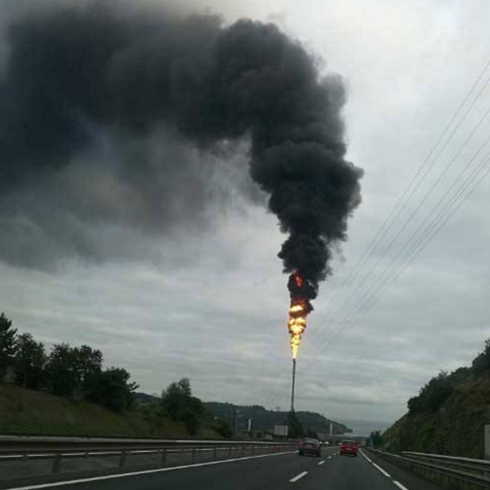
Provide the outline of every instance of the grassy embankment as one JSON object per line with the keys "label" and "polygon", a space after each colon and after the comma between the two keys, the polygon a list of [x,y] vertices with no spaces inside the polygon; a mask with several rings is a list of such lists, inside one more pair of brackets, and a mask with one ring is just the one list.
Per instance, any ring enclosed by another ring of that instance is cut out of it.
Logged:
{"label": "grassy embankment", "polygon": [[383,434],[383,446],[386,451],[396,452],[407,450],[434,453],[476,458],[484,458],[484,424],[490,424],[490,371],[476,372],[469,368],[463,377],[455,385],[451,393],[441,406],[435,411],[418,411],[414,413],[407,413]]}
{"label": "grassy embankment", "polygon": [[[156,416],[142,409],[136,409],[123,414],[114,413],[100,406],[83,401],[79,402],[72,401],[45,393],[24,389],[15,385],[0,384],[0,434],[20,434],[74,436],[149,437],[176,438],[190,438],[189,434],[182,424]],[[196,438],[220,438],[215,432],[210,430],[204,430],[197,433]]]}

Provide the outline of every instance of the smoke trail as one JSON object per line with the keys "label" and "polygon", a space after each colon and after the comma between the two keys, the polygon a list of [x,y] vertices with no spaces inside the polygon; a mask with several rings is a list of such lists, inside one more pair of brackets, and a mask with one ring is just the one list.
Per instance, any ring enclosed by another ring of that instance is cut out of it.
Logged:
{"label": "smoke trail", "polygon": [[[0,196],[8,204],[9,216],[18,211],[19,201],[14,198],[25,188],[56,179],[88,153],[95,152],[103,134],[124,154],[117,154],[118,163],[101,158],[90,168],[92,182],[108,174],[127,190],[137,192],[144,209],[157,209],[154,219],[144,220],[151,229],[164,228],[172,213],[165,213],[161,204],[186,191],[184,175],[195,173],[187,158],[162,158],[150,166],[148,152],[159,131],[179,142],[198,147],[202,153],[230,140],[250,138],[250,175],[269,196],[269,209],[278,216],[282,231],[289,235],[279,254],[286,272],[298,272],[305,281],[300,290],[290,282],[291,294],[314,299],[320,281],[329,274],[330,244],[346,238],[346,219],[359,203],[361,170],[345,160],[344,129],[340,113],[345,99],[341,81],[336,76],[321,80],[313,57],[297,42],[281,32],[275,25],[243,20],[226,27],[217,17],[197,15],[183,17],[167,10],[153,10],[119,3],[98,1],[69,6],[46,2],[43,9],[17,14],[7,23],[8,55],[0,85]],[[87,207],[86,220],[112,219],[104,205]],[[199,198],[195,204],[180,201],[179,216],[187,216],[204,205]],[[0,254],[8,258],[7,245],[0,239]],[[63,207],[68,199],[66,195],[55,204]],[[40,227],[47,221],[30,216]],[[135,156],[130,151],[135,145],[140,149]],[[128,205],[124,194],[120,205]],[[84,255],[84,247],[78,247],[77,252]],[[181,212],[189,204],[189,213]],[[154,172],[163,177],[155,180]],[[133,221],[142,221],[138,214]],[[0,220],[7,221],[5,213]]]}

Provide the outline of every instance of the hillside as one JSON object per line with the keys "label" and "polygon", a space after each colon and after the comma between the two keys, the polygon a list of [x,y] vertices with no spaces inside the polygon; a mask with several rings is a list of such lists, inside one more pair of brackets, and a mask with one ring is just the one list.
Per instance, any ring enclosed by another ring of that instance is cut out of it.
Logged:
{"label": "hillside", "polygon": [[[114,413],[98,405],[86,402],[76,402],[42,392],[25,389],[15,385],[7,384],[0,384],[0,433],[5,434],[9,433],[47,435],[60,435],[142,437],[184,438],[190,437],[183,425],[154,415],[143,410],[133,410],[123,414]],[[199,431],[196,437],[218,438],[217,434],[212,431]]]}
{"label": "hillside", "polygon": [[410,399],[408,403],[409,411],[382,435],[382,444],[384,449],[395,452],[410,450],[476,458],[484,458],[484,425],[490,423],[490,345],[487,341],[485,351],[476,358],[471,368],[460,368],[451,373],[441,373],[426,384],[421,390],[419,395]]}
{"label": "hillside", "polygon": [[[252,431],[273,432],[274,426],[284,424],[288,412],[268,410],[261,406],[256,405],[248,406],[241,406],[228,403],[212,402],[208,402],[204,405],[216,415],[228,420],[233,425],[234,423],[235,411],[238,411],[238,417],[237,422],[239,430],[247,428],[248,419],[252,419]],[[309,429],[319,433],[324,433],[328,431],[328,427],[331,421],[333,424],[333,434],[340,434],[352,432],[349,428],[342,424],[332,421],[317,413],[306,411],[300,411],[295,413],[305,429]]]}

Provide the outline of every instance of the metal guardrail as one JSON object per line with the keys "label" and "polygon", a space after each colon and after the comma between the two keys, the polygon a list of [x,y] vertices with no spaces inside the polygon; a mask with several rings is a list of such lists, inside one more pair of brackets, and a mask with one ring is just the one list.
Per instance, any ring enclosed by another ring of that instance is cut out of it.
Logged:
{"label": "metal guardrail", "polygon": [[24,463],[35,460],[52,459],[51,473],[60,473],[63,459],[67,459],[97,457],[118,457],[118,468],[122,469],[130,465],[130,457],[138,455],[159,455],[159,461],[161,465],[166,465],[169,455],[175,455],[179,456],[190,455],[190,462],[195,463],[203,453],[213,459],[228,458],[265,453],[286,451],[296,449],[296,444],[292,443],[245,441],[234,441],[150,440],[117,441],[113,440],[60,440],[42,440],[35,441],[27,439],[11,441],[0,440],[0,463],[5,462],[20,461]]}
{"label": "metal guardrail", "polygon": [[431,480],[446,484],[451,488],[468,490],[471,489],[490,488],[490,461],[460,457],[404,451],[401,455],[397,455],[377,450],[371,448],[370,451],[394,463],[408,468],[421,474]]}

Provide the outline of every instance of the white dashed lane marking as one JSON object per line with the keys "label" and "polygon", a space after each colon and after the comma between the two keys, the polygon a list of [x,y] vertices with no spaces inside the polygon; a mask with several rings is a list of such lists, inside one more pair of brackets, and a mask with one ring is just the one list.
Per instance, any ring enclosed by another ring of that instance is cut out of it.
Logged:
{"label": "white dashed lane marking", "polygon": [[409,490],[406,487],[397,481],[393,481],[394,484],[399,488],[401,489],[399,490]]}
{"label": "white dashed lane marking", "polygon": [[291,479],[290,478],[289,482],[294,483],[302,478],[308,474],[308,472],[306,471],[303,472],[297,475]]}

